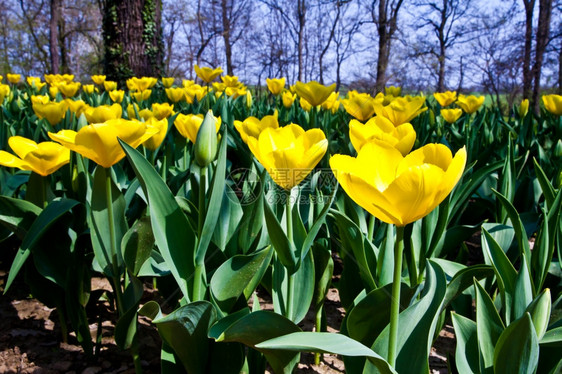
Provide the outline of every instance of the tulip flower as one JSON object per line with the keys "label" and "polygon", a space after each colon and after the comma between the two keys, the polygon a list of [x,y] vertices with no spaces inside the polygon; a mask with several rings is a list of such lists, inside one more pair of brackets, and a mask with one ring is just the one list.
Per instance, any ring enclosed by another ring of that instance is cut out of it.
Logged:
{"label": "tulip flower", "polygon": [[116,90],[118,86],[116,81],[104,81],[103,84],[106,91],[111,91]]}
{"label": "tulip flower", "polygon": [[65,116],[68,105],[65,101],[59,102],[46,102],[48,103],[34,102],[32,100],[32,107],[36,115],[40,118],[45,118],[53,126],[59,123]]}
{"label": "tulip flower", "polygon": [[349,91],[349,98],[342,100],[342,104],[347,112],[349,114],[358,120],[362,122],[366,121],[374,115],[375,111],[375,105],[376,99],[365,93],[360,94],[355,91]]}
{"label": "tulip flower", "polygon": [[246,95],[246,91],[247,92],[245,87],[226,87],[225,91],[224,91],[226,95],[233,98],[234,99],[238,97]]}
{"label": "tulip flower", "polygon": [[546,95],[542,96],[543,103],[545,107],[546,110],[553,114],[557,116],[562,116],[562,96],[560,95],[550,94],[552,95]]}
{"label": "tulip flower", "polygon": [[42,176],[47,176],[53,173],[65,164],[69,163],[70,155],[70,151],[66,148],[55,142],[42,142],[38,144],[32,140],[24,138],[20,136],[13,136],[8,139],[8,143],[11,149],[15,152],[18,157],[4,151],[0,151],[0,165],[18,168],[22,170],[30,170]]}
{"label": "tulip flower", "polygon": [[297,81],[295,85],[295,89],[298,96],[305,99],[311,106],[315,107],[322,104],[323,102],[327,100],[331,93],[334,92],[336,85],[335,83],[329,86],[325,86],[315,81],[305,83]]}
{"label": "tulip flower", "polygon": [[175,78],[171,77],[162,77],[161,79],[162,83],[165,88],[171,88],[174,83]]}
{"label": "tulip flower", "polygon": [[265,168],[275,183],[284,189],[289,190],[303,181],[322,158],[327,150],[328,142],[323,132],[319,129],[312,129],[305,132],[299,125],[290,124],[286,126],[275,129],[268,127],[260,133],[258,138],[248,137],[248,146],[256,158]]}
{"label": "tulip flower", "polygon": [[135,91],[142,92],[147,90],[151,88],[157,83],[157,79],[152,77],[141,77],[143,78],[132,77],[126,81],[127,86],[131,91]]}
{"label": "tulip flower", "polygon": [[249,110],[252,107],[253,101],[252,95],[250,91],[248,90],[246,93],[246,105]]}
{"label": "tulip flower", "polygon": [[210,83],[224,71],[220,68],[217,68],[213,69],[209,67],[200,67],[197,65],[195,65],[194,68],[195,71],[197,76],[203,81],[208,84]]}
{"label": "tulip flower", "polygon": [[106,76],[104,75],[92,75],[91,78],[94,83],[101,86],[105,82],[106,78]]}
{"label": "tulip flower", "polygon": [[321,105],[323,109],[329,110],[333,113],[337,112],[340,106],[339,93],[335,92],[332,92],[326,101]]}
{"label": "tulip flower", "polygon": [[161,120],[170,116],[173,114],[173,109],[174,107],[168,103],[163,103],[161,104],[157,103],[153,103],[152,106],[152,110],[153,116],[159,120]]}
{"label": "tulip flower", "polygon": [[456,91],[445,91],[447,92],[439,93],[434,93],[434,97],[441,106],[441,107],[445,107],[450,105],[453,103],[457,100],[457,95]]}
{"label": "tulip flower", "polygon": [[404,157],[399,150],[383,142],[373,141],[362,147],[356,158],[344,155],[334,155],[329,161],[335,176],[344,190],[357,204],[382,221],[402,227],[427,215],[450,193],[462,175],[466,161],[466,149],[462,148],[452,157],[451,151],[443,144],[429,144],[412,152]]}
{"label": "tulip flower", "polygon": [[462,114],[462,110],[457,108],[453,109],[441,109],[440,113],[443,118],[444,118],[446,122],[450,123],[454,123],[459,119]]}
{"label": "tulip flower", "polygon": [[87,84],[82,86],[84,93],[89,94],[94,94],[92,93],[97,92],[97,88],[92,84]]}
{"label": "tulip flower", "polygon": [[478,97],[473,95],[464,96],[466,95],[459,95],[456,104],[464,110],[467,114],[471,114],[477,111],[481,107],[484,102],[485,98],[486,97],[482,96]]}
{"label": "tulip flower", "polygon": [[59,91],[58,87],[54,86],[50,86],[52,87],[49,87],[49,94],[50,98],[54,100],[59,92]]}
{"label": "tulip flower", "polygon": [[190,86],[185,90],[186,94],[186,100],[189,104],[193,104],[194,102],[195,97],[199,103],[208,92],[208,88],[206,87],[202,87],[199,85],[195,84],[195,85]]}
{"label": "tulip flower", "polygon": [[2,74],[1,76],[0,74],[0,84],[2,82],[3,78]]}
{"label": "tulip flower", "polygon": [[180,87],[175,87],[177,88],[166,88],[165,91],[168,98],[171,102],[176,103],[180,101],[185,101],[186,99],[186,94],[185,89]]}
{"label": "tulip flower", "polygon": [[350,139],[352,144],[358,153],[364,145],[374,140],[381,141],[390,145],[397,149],[402,155],[406,155],[413,147],[416,137],[416,133],[413,127],[410,123],[405,123],[396,127],[388,119],[378,116],[370,119],[367,123],[363,124],[356,120],[350,120]]}
{"label": "tulip flower", "polygon": [[64,100],[67,105],[68,110],[73,113],[78,117],[89,107],[84,101],[80,100],[64,99],[66,100]]}
{"label": "tulip flower", "polygon": [[150,126],[148,128],[145,123],[133,120],[117,119],[113,119],[102,123],[96,123],[82,127],[78,132],[71,130],[62,130],[56,133],[49,132],[48,135],[51,139],[60,143],[71,150],[80,154],[83,156],[92,160],[104,168],[108,168],[115,164],[125,157],[125,153],[119,143],[118,138],[133,147],[134,149],[158,132],[158,128]]}
{"label": "tulip flower", "polygon": [[58,74],[46,74],[45,76],[45,80],[49,85],[54,86],[58,84],[59,83],[68,83],[73,82],[74,78],[74,75],[68,74],[62,74],[64,75]]}
{"label": "tulip flower", "polygon": [[269,90],[272,94],[276,96],[280,94],[282,92],[284,87],[286,83],[286,79],[287,78],[284,77],[280,78],[267,78],[266,81],[267,86]]}
{"label": "tulip flower", "polygon": [[243,141],[247,144],[248,142],[248,137],[258,138],[260,133],[266,128],[271,128],[276,129],[279,127],[278,120],[278,113],[276,110],[273,115],[269,115],[262,118],[261,120],[255,117],[249,117],[242,122],[237,120],[234,121],[234,125],[240,134]]}
{"label": "tulip flower", "polygon": [[9,82],[13,84],[15,84],[19,83],[21,79],[21,75],[19,74],[12,74],[8,73],[6,76]]}
{"label": "tulip flower", "polygon": [[394,100],[388,105],[384,106],[377,99],[375,102],[375,112],[378,116],[382,116],[388,119],[396,126],[409,122],[423,112],[427,110],[427,108],[421,108],[425,101],[425,97],[419,97],[419,96],[409,100],[405,98],[399,97]]}
{"label": "tulip flower", "polygon": [[[189,139],[193,143],[195,143],[199,129],[202,123],[204,118],[202,114],[190,114],[186,115],[179,113],[174,122],[175,127],[184,138]],[[216,126],[216,132],[220,130],[221,121],[220,117],[217,117]]]}
{"label": "tulip flower", "polygon": [[312,108],[312,105],[305,99],[301,97],[299,100],[300,105],[303,110],[307,112],[310,112]]}
{"label": "tulip flower", "polygon": [[63,82],[55,85],[64,96],[69,98],[74,96],[81,86],[81,82],[73,82],[65,83],[67,82]]}
{"label": "tulip flower", "polygon": [[184,79],[183,81],[182,79],[182,86],[185,88],[187,88],[195,84],[195,81],[193,80],[188,80]]}
{"label": "tulip flower", "polygon": [[109,91],[109,96],[111,100],[115,103],[120,103],[123,101],[124,95],[124,90],[111,90],[113,91]]}
{"label": "tulip flower", "polygon": [[[213,114],[212,110],[209,110],[202,122],[198,130],[195,143],[194,144],[194,154],[196,163],[204,170],[215,158],[217,151],[217,144],[218,140],[217,133],[217,128],[220,128],[220,122]],[[206,170],[200,176],[204,177]]]}
{"label": "tulip flower", "polygon": [[527,99],[523,99],[520,104],[518,108],[518,113],[520,118],[524,118],[527,115],[529,107],[529,100]]}
{"label": "tulip flower", "polygon": [[158,120],[156,117],[152,117],[145,122],[147,127],[155,127],[158,131],[154,135],[145,141],[142,145],[149,150],[154,151],[161,145],[166,136],[168,129],[168,123],[167,119]]}
{"label": "tulip flower", "polygon": [[296,99],[297,95],[292,93],[288,90],[284,90],[281,96],[282,98],[283,106],[288,109],[289,107],[290,109],[293,104],[293,103]]}
{"label": "tulip flower", "polygon": [[396,97],[398,97],[401,95],[401,91],[402,91],[401,87],[391,86],[387,87],[385,87],[385,95]]}
{"label": "tulip flower", "polygon": [[37,77],[30,77],[32,76],[28,77],[27,76],[26,80],[29,85],[29,86],[34,87],[36,91],[39,91],[47,84],[41,81],[41,78]]}
{"label": "tulip flower", "polygon": [[242,84],[237,76],[233,76],[228,75],[224,76],[221,76],[221,79],[225,87],[238,87]]}
{"label": "tulip flower", "polygon": [[10,91],[10,89],[9,85],[4,84],[0,84],[0,103],[1,105],[5,98],[5,97],[9,95]]}
{"label": "tulip flower", "polygon": [[153,90],[147,89],[146,90],[132,93],[132,97],[138,102],[145,101],[143,100],[147,100],[150,98],[152,91]]}
{"label": "tulip flower", "polygon": [[88,123],[101,123],[113,119],[118,119],[122,117],[122,108],[120,104],[113,104],[112,106],[104,105],[96,107],[88,107],[84,112]]}

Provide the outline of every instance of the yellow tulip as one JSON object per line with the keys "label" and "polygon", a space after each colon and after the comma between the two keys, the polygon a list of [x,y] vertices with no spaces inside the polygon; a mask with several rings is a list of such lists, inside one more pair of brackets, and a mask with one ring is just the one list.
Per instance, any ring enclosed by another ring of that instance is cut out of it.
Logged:
{"label": "yellow tulip", "polygon": [[194,145],[194,154],[196,163],[203,168],[207,167],[216,157],[218,138],[216,128],[220,128],[220,122],[213,114],[212,110],[209,110],[205,116],[202,123],[199,127]]}
{"label": "yellow tulip", "polygon": [[103,82],[104,87],[106,91],[111,91],[116,90],[118,86],[117,82],[113,81],[107,81],[107,80]]}
{"label": "yellow tulip", "polygon": [[147,121],[151,118],[156,118],[154,114],[151,110],[146,108],[147,109],[143,109],[138,112],[139,116],[138,118],[134,116],[134,114],[133,112],[133,116],[129,116],[130,119],[136,118],[137,119],[144,119],[142,120]]}
{"label": "yellow tulip", "polygon": [[288,109],[289,107],[290,109],[293,104],[293,103],[296,99],[297,95],[292,93],[288,90],[284,90],[281,97],[282,97],[283,106]]}
{"label": "yellow tulip", "polygon": [[194,67],[196,74],[200,79],[206,83],[210,83],[224,71],[220,68],[221,67],[213,69],[209,67],[200,67],[196,64]]}
{"label": "yellow tulip", "polygon": [[81,86],[81,82],[71,82],[69,83],[63,82],[55,85],[64,96],[69,98],[74,96],[77,92]]}
{"label": "yellow tulip", "polygon": [[339,109],[340,103],[339,97],[339,93],[335,92],[332,92],[326,101],[321,105],[323,109],[329,110],[333,113],[334,113]]}
{"label": "yellow tulip", "polygon": [[0,84],[2,82],[3,78],[2,74],[1,76],[0,74]]}
{"label": "yellow tulip", "polygon": [[225,91],[226,87],[227,86],[223,83],[219,82],[213,82],[212,85],[213,90],[217,93],[221,93]]}
{"label": "yellow tulip", "polygon": [[[204,117],[202,114],[188,114],[186,115],[179,113],[174,122],[174,125],[178,131],[184,138],[189,139],[193,143],[195,143],[199,129],[203,121]],[[221,118],[216,116],[216,131],[218,134],[221,124]]]}
{"label": "yellow tulip", "polygon": [[372,97],[366,93],[358,93],[355,91],[349,91],[349,98],[342,100],[342,104],[347,112],[349,114],[358,120],[362,122],[366,121],[374,115],[375,111],[375,105],[376,99]]}
{"label": "yellow tulip", "polygon": [[185,101],[186,99],[186,94],[185,89],[180,87],[175,87],[177,88],[166,88],[165,91],[168,98],[168,99],[174,103],[176,103],[180,101]]}
{"label": "yellow tulip", "polygon": [[562,116],[562,96],[560,95],[550,94],[552,95],[546,95],[542,96],[543,103],[547,111],[557,116]]}
{"label": "yellow tulip", "polygon": [[192,80],[188,80],[184,79],[183,81],[182,79],[182,86],[185,88],[189,87],[195,84],[196,83]]}
{"label": "yellow tulip", "polygon": [[175,78],[171,77],[162,77],[161,79],[162,83],[165,88],[170,88],[174,84]]}
{"label": "yellow tulip", "polygon": [[50,100],[48,96],[44,95],[32,95],[31,98],[32,105],[35,104],[46,104],[50,102]]}
{"label": "yellow tulip", "polygon": [[0,165],[18,168],[22,170],[30,170],[42,176],[50,175],[64,165],[69,163],[70,151],[59,144],[52,142],[42,142],[38,144],[32,140],[24,138],[20,136],[13,136],[8,139],[8,143],[11,149],[15,152],[18,157],[4,151],[0,151]]}
{"label": "yellow tulip", "polygon": [[425,101],[425,97],[418,97],[413,98],[411,101],[405,98],[399,97],[395,99],[387,106],[383,106],[381,102],[375,99],[375,113],[379,116],[387,118],[396,126],[398,126],[404,123],[409,123],[412,119],[416,117],[421,113],[427,110],[427,108],[421,108]]}
{"label": "yellow tulip", "polygon": [[145,101],[143,100],[147,100],[150,98],[152,91],[149,89],[145,89],[147,90],[132,93],[132,97],[138,102]]}
{"label": "yellow tulip", "polygon": [[444,118],[446,122],[450,123],[454,123],[459,119],[462,114],[462,110],[457,108],[453,109],[441,109],[440,113],[443,118]]}
{"label": "yellow tulip", "polygon": [[186,95],[186,100],[189,104],[193,104],[194,102],[195,97],[199,103],[208,92],[208,88],[206,87],[202,87],[196,84],[189,87],[185,89]]}
{"label": "yellow tulip", "polygon": [[311,81],[307,83],[303,83],[299,81],[295,85],[295,90],[299,97],[303,98],[314,107],[320,105],[327,100],[331,93],[334,92],[336,85],[335,83],[329,86],[325,86],[315,81]]}
{"label": "yellow tulip", "polygon": [[36,91],[40,91],[46,84],[45,82],[42,82],[40,77],[30,77],[32,76],[28,77],[27,76],[26,80],[29,85],[29,86],[34,87]]}
{"label": "yellow tulip", "polygon": [[111,105],[103,105],[96,107],[88,107],[84,112],[88,123],[100,123],[115,119],[120,119],[122,116],[122,108],[120,104],[115,104]]}
{"label": "yellow tulip", "polygon": [[124,90],[113,90],[108,92],[111,100],[115,103],[120,103],[123,101],[124,97]]}
{"label": "yellow tulip", "polygon": [[173,114],[173,109],[174,107],[168,103],[153,103],[152,106],[152,112],[154,116],[155,117],[159,120],[165,119]]}
{"label": "yellow tulip", "polygon": [[456,104],[464,110],[467,114],[471,114],[477,111],[481,107],[484,102],[485,98],[486,97],[482,96],[478,97],[473,95],[464,96],[466,95],[459,95]]}
{"label": "yellow tulip", "polygon": [[395,97],[399,97],[401,94],[401,87],[391,86],[387,87],[385,87],[385,95],[387,95]]}
{"label": "yellow tulip", "polygon": [[56,85],[59,83],[69,83],[73,81],[74,79],[74,75],[66,74],[60,75],[62,74],[46,74],[45,76],[45,80],[50,86]]}
{"label": "yellow tulip", "polygon": [[58,87],[54,86],[50,86],[52,87],[49,87],[49,96],[54,100],[59,92],[59,91]]}
{"label": "yellow tulip", "polygon": [[223,83],[226,87],[238,87],[242,84],[237,76],[233,76],[227,75],[225,76],[221,76],[221,79]]}
{"label": "yellow tulip", "polygon": [[271,128],[276,129],[279,127],[278,120],[278,113],[276,110],[273,115],[269,115],[262,118],[261,120],[255,117],[249,117],[242,122],[237,120],[234,121],[234,125],[240,134],[242,140],[246,143],[248,143],[248,137],[258,138],[260,133],[266,128]]}
{"label": "yellow tulip", "polygon": [[523,99],[520,104],[518,108],[518,113],[520,118],[524,118],[527,115],[529,107],[529,100],[527,99]]}
{"label": "yellow tulip", "polygon": [[64,99],[66,100],[64,100],[67,105],[68,110],[70,110],[70,112],[74,113],[76,117],[78,117],[89,107],[84,101],[80,100]]}
{"label": "yellow tulip", "polygon": [[141,144],[146,148],[153,151],[157,149],[161,145],[163,141],[166,136],[168,129],[168,120],[166,119],[159,120],[156,118],[152,117],[145,122],[147,127],[153,127],[157,129],[157,132],[151,137]]}
{"label": "yellow tulip", "polygon": [[277,96],[278,95],[282,92],[285,86],[286,82],[286,77],[281,77],[283,78],[267,78],[266,81],[267,86],[269,90],[272,94]]}
{"label": "yellow tulip", "polygon": [[21,75],[19,74],[12,74],[8,73],[6,76],[9,82],[13,84],[15,84],[19,83],[21,79]]}
{"label": "yellow tulip", "polygon": [[77,132],[70,130],[62,130],[57,133],[47,133],[51,139],[60,143],[71,150],[80,154],[83,156],[92,160],[104,168],[108,168],[115,164],[125,157],[125,153],[119,143],[118,138],[128,144],[133,148],[137,147],[159,131],[156,127],[147,127],[145,123],[137,121],[133,121],[122,119],[113,119],[105,122],[92,124],[83,127]]}
{"label": "yellow tulip", "polygon": [[305,99],[301,97],[299,100],[300,105],[303,110],[307,112],[311,112],[309,111],[313,108],[311,104]]}
{"label": "yellow tulip", "polygon": [[104,75],[92,75],[91,78],[94,83],[101,86],[105,82],[106,78],[106,76]]}
{"label": "yellow tulip", "polygon": [[327,150],[328,142],[323,132],[319,129],[312,129],[305,132],[301,127],[295,124],[291,124],[275,129],[268,127],[261,132],[258,138],[248,137],[248,146],[256,158],[265,168],[275,183],[284,189],[289,190],[303,181],[323,157]]}
{"label": "yellow tulip", "polygon": [[466,162],[466,148],[460,149],[453,158],[451,151],[443,144],[429,144],[411,153],[404,157],[397,149],[385,143],[373,141],[363,147],[356,158],[344,155],[334,155],[330,160],[331,167],[341,186],[354,201],[374,216],[387,223],[402,227],[427,215],[444,200],[462,176]]}
{"label": "yellow tulip", "polygon": [[141,77],[143,78],[132,77],[126,81],[127,87],[132,91],[137,91],[142,92],[147,90],[151,88],[157,83],[157,79],[152,77]]}
{"label": "yellow tulip", "polygon": [[447,92],[439,93],[434,93],[434,97],[441,106],[441,107],[445,107],[450,105],[453,103],[457,100],[457,95],[456,91],[445,91]]}
{"label": "yellow tulip", "polygon": [[248,90],[246,93],[246,105],[249,110],[252,107],[253,101],[252,95],[250,91]]}
{"label": "yellow tulip", "polygon": [[378,116],[372,118],[364,124],[356,120],[351,120],[349,125],[350,129],[350,139],[352,144],[358,153],[364,145],[374,140],[385,142],[399,150],[402,155],[406,155],[412,148],[416,139],[416,133],[413,127],[410,123],[405,123],[396,127],[388,119]]}
{"label": "yellow tulip", "polygon": [[97,92],[97,88],[92,84],[87,84],[82,86],[84,93],[89,94],[94,94],[92,93]]}
{"label": "yellow tulip", "polygon": [[60,102],[49,102],[45,103],[37,102],[32,102],[32,107],[36,115],[40,118],[45,118],[53,126],[59,123],[65,116],[68,106],[64,100]]}
{"label": "yellow tulip", "polygon": [[233,98],[233,99],[246,95],[246,91],[247,92],[245,87],[226,87],[225,91],[226,95]]}
{"label": "yellow tulip", "polygon": [[0,103],[1,105],[5,98],[5,97],[9,95],[10,91],[10,89],[9,85],[4,84],[0,84]]}

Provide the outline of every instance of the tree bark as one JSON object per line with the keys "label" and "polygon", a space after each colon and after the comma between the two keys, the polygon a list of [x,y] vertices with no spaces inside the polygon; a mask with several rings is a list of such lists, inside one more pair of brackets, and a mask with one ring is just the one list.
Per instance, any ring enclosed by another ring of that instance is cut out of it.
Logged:
{"label": "tree bark", "polygon": [[297,8],[298,24],[298,42],[297,46],[298,68],[298,80],[302,82],[303,76],[303,60],[304,38],[304,30],[306,22],[306,5],[305,0],[298,0]]}
{"label": "tree bark", "polygon": [[233,75],[232,54],[232,45],[230,39],[230,31],[231,27],[230,22],[231,22],[230,17],[228,13],[228,4],[227,0],[221,0],[222,20],[222,27],[223,25],[222,35],[224,40],[225,48],[225,52],[227,72],[228,75]]}
{"label": "tree bark", "polygon": [[160,76],[163,64],[163,48],[161,22],[161,0],[103,0],[103,33],[105,53],[104,70],[109,79],[116,80],[122,83],[127,79],[133,76]]}
{"label": "tree bark", "polygon": [[[378,17],[375,16],[374,7],[374,3],[371,11],[373,20],[377,26],[377,30],[379,38],[379,46],[377,64],[377,72],[375,86],[375,93],[383,91],[387,81],[386,73],[388,65],[391,47],[392,38],[397,28],[397,22],[399,10],[404,0],[398,0],[393,3],[386,0],[379,0],[378,13]],[[388,9],[390,6],[390,13]]]}
{"label": "tree bark", "polygon": [[525,9],[525,42],[524,46],[523,67],[523,97],[528,99],[531,98],[532,81],[531,62],[532,47],[533,31],[533,13],[535,4],[535,0],[523,0],[524,5]]}
{"label": "tree bark", "polygon": [[440,12],[441,18],[438,31],[439,47],[439,55],[438,60],[439,66],[438,75],[437,92],[445,92],[445,86],[444,82],[445,78],[446,52],[446,44],[445,29],[447,21],[447,14],[448,10],[449,0],[443,0],[443,6]]}
{"label": "tree bark", "polygon": [[59,39],[59,35],[58,30],[60,17],[61,7],[61,0],[50,0],[50,11],[49,34],[49,48],[51,68],[51,74],[58,74],[60,70],[59,48],[58,47]]}
{"label": "tree bark", "polygon": [[539,0],[539,18],[536,39],[535,62],[533,69],[533,73],[534,83],[531,103],[532,102],[534,106],[535,113],[539,113],[539,102],[540,84],[543,60],[544,60],[544,54],[548,42],[550,31],[550,21],[552,9],[552,0]]}

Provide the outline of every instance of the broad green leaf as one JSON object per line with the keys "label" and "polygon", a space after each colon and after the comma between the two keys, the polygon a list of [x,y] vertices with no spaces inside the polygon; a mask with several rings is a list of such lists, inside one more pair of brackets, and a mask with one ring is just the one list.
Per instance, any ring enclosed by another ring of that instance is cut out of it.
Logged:
{"label": "broad green leaf", "polygon": [[557,327],[546,332],[540,342],[541,345],[550,346],[562,347],[562,327]]}
{"label": "broad green leaf", "polygon": [[232,342],[239,342],[256,349],[264,354],[275,373],[291,373],[298,362],[300,354],[294,352],[283,350],[274,350],[262,348],[257,348],[256,345],[267,340],[295,332],[301,332],[300,328],[288,319],[276,313],[265,311],[257,311],[239,319],[227,328],[218,336],[213,336],[217,341]]}
{"label": "broad green leaf", "polygon": [[533,292],[531,282],[530,275],[527,267],[525,258],[523,258],[522,264],[516,279],[516,281],[513,298],[512,320],[516,320],[523,316],[529,306],[533,300]]}
{"label": "broad green leaf", "polygon": [[303,244],[300,251],[301,260],[303,261],[307,255],[310,248],[316,240],[317,235],[325,221],[325,218],[332,205],[338,189],[337,185],[333,190],[330,196],[329,201],[323,208],[318,215],[314,223],[307,234]]}
{"label": "broad green leaf", "polygon": [[250,288],[248,296],[252,293],[259,283],[272,258],[273,250],[270,246],[265,249],[250,255],[238,255],[233,257],[222,264],[215,272],[210,283],[210,289],[213,299],[224,313],[228,313],[242,294],[246,299],[245,289]]}
{"label": "broad green leaf", "polygon": [[529,314],[527,313],[519,319],[510,324],[502,333],[496,344],[494,352],[494,373],[510,373],[533,374],[536,370],[539,358],[539,346],[537,337]]}
{"label": "broad green leaf", "polygon": [[298,269],[299,265],[299,261],[296,256],[296,250],[293,244],[289,240],[285,232],[280,223],[268,204],[264,198],[263,203],[265,219],[270,240],[277,254],[277,256],[283,265],[289,272],[291,274],[295,273]]}
{"label": "broad green leaf", "polygon": [[396,373],[386,360],[364,345],[344,335],[340,334],[316,332],[296,332],[265,341],[256,345],[256,348],[286,350],[305,352],[329,353],[347,356],[365,356],[374,365],[378,368],[380,373]]}
{"label": "broad green leaf", "polygon": [[494,275],[494,270],[490,265],[474,265],[467,268],[463,269],[456,273],[449,283],[446,292],[443,306],[443,310],[459,295],[468,288],[473,285],[473,280],[475,279],[480,280]]}
{"label": "broad green leaf", "polygon": [[315,275],[315,281],[313,303],[316,313],[322,306],[332,279],[334,264],[331,254],[331,252],[327,246],[322,246],[318,244],[312,246],[312,251],[314,263]]}
{"label": "broad green leaf", "polygon": [[477,328],[476,323],[471,320],[456,313],[452,313],[452,321],[455,333],[456,341],[455,362],[458,371],[464,373],[479,373],[479,357],[477,333]]}
{"label": "broad green leaf", "polygon": [[152,250],[154,246],[154,235],[153,235],[149,217],[144,217],[135,222],[135,223],[125,234],[121,243],[121,248],[122,254],[126,267],[134,276],[138,275],[144,263],[150,258]]}
{"label": "broad green leaf", "polygon": [[188,280],[192,275],[194,271],[195,247],[195,236],[189,225],[187,218],[181,210],[169,188],[149,162],[137,151],[125,143],[120,142],[138,178],[149,201],[149,206],[152,228],[156,243],[185,298],[189,300]]}
{"label": "broad green leaf", "polygon": [[545,334],[548,326],[551,312],[551,295],[549,289],[544,289],[528,306],[526,311],[530,314],[538,339],[541,340]]}
{"label": "broad green leaf", "polygon": [[42,209],[30,202],[23,200],[4,196],[0,196],[0,223],[16,234],[22,240],[29,228],[38,215],[41,213]]}
{"label": "broad green leaf", "polygon": [[534,170],[538,180],[548,208],[550,210],[554,201],[555,197],[555,192],[554,188],[540,165],[535,158],[533,159],[534,165]]}
{"label": "broad green leaf", "polygon": [[240,227],[240,222],[243,216],[243,210],[240,203],[235,196],[235,194],[231,187],[227,184],[225,184],[225,189],[222,200],[220,218],[217,222],[213,236],[213,242],[224,252],[225,249],[228,243],[239,229]]}
{"label": "broad green leaf", "polygon": [[483,373],[491,372],[494,364],[494,349],[499,338],[504,329],[504,325],[496,309],[492,300],[479,283],[475,281],[476,305],[476,317],[478,344],[481,356],[480,365],[480,371]]}
{"label": "broad green leaf", "polygon": [[115,329],[115,340],[117,345],[122,349],[129,349],[137,333],[137,312],[139,304],[143,294],[143,284],[135,277],[131,277],[131,281],[123,293],[123,305],[121,307],[124,313],[122,314],[117,322]]}

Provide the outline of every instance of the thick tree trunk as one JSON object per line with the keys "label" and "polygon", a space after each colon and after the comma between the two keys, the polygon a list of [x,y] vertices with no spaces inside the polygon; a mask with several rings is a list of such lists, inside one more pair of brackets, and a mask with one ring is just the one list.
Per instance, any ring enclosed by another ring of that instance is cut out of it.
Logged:
{"label": "thick tree trunk", "polygon": [[390,40],[390,37],[387,32],[387,27],[386,0],[379,0],[378,23],[379,48],[378,50],[377,67],[375,89],[375,93],[383,91],[386,83],[386,71],[388,63],[388,59],[387,59]]}
{"label": "thick tree trunk", "polygon": [[559,62],[558,81],[558,94],[561,95],[562,95],[562,37],[561,39],[559,49]]}
{"label": "thick tree trunk", "polygon": [[438,75],[437,92],[445,92],[445,76],[446,54],[446,41],[445,28],[447,20],[448,4],[449,6],[448,0],[443,0],[443,5],[441,11],[441,20],[438,31],[439,43],[439,48],[438,67],[439,65]]}
{"label": "thick tree trunk", "polygon": [[304,38],[304,30],[306,22],[306,7],[305,0],[298,0],[298,7],[297,11],[298,17],[298,43],[297,47],[298,67],[298,80],[302,82],[304,70],[303,66],[303,60]]}
{"label": "thick tree trunk", "polygon": [[550,30],[550,21],[552,9],[552,0],[539,0],[539,19],[536,40],[535,63],[533,67],[533,71],[534,83],[531,103],[534,105],[535,113],[539,113],[539,99],[541,74],[542,70],[542,65],[544,58],[544,54],[548,42]]}
{"label": "thick tree trunk", "polygon": [[163,48],[161,22],[161,0],[104,0],[103,5],[103,33],[105,52],[104,70],[109,79],[116,80],[121,82],[133,76],[161,76],[163,61]]}
{"label": "thick tree trunk", "polygon": [[50,11],[49,34],[49,48],[51,68],[51,74],[58,74],[60,70],[59,47],[59,35],[58,31],[61,9],[61,0],[50,0]]}
{"label": "thick tree trunk", "polygon": [[232,54],[232,46],[230,40],[230,17],[228,13],[228,7],[227,0],[221,0],[222,20],[223,30],[222,30],[225,47],[226,62],[227,72],[228,75],[233,75]]}
{"label": "thick tree trunk", "polygon": [[523,97],[529,99],[531,96],[532,82],[531,59],[532,50],[533,28],[533,13],[535,4],[535,0],[523,0],[525,11],[526,24],[525,25],[525,42],[524,46],[523,67]]}

